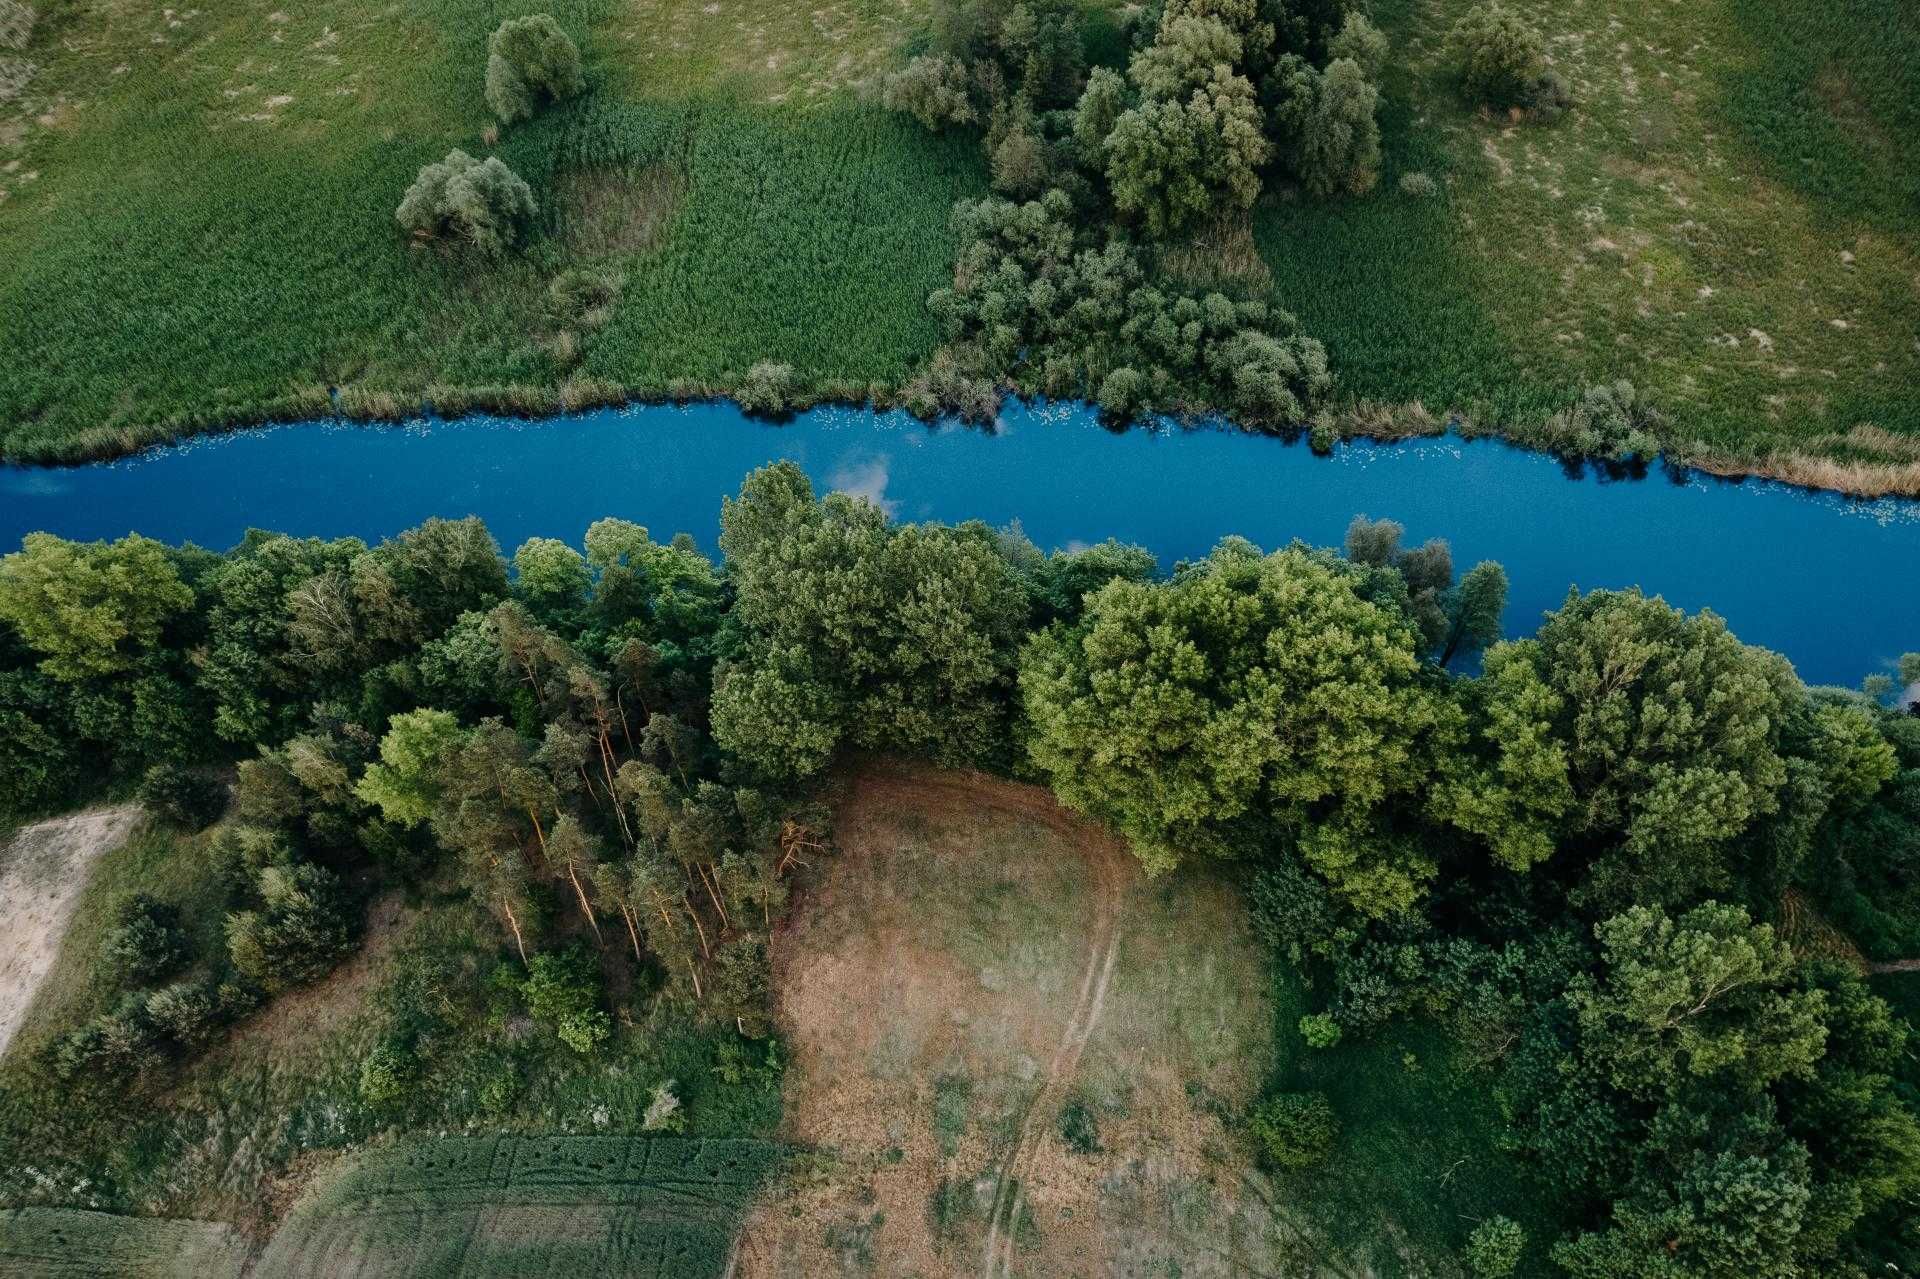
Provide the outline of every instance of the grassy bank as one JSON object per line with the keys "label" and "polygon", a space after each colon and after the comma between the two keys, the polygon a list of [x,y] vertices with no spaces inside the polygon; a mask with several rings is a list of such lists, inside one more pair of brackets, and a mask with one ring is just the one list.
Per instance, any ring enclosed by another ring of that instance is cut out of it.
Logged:
{"label": "grassy bank", "polygon": [[[928,10],[831,5],[800,15],[761,0],[715,8],[685,0],[415,4],[387,12],[350,0],[284,10],[259,0],[215,13],[67,1],[42,14],[30,53],[38,69],[20,99],[0,109],[0,382],[0,452],[14,459],[78,461],[188,432],[330,411],[380,418],[435,406],[545,412],[611,400],[726,392],[762,359],[791,364],[800,398],[882,399],[928,357],[936,338],[922,299],[949,275],[948,209],[986,182],[970,138],[937,138],[862,101],[860,87],[924,37]],[[1650,389],[1670,420],[1669,450],[1712,467],[1872,492],[1920,492],[1920,192],[1915,191],[1920,16],[1896,0],[1857,0],[1811,9],[1774,0],[1720,0],[1680,11],[1646,0],[1605,7],[1524,0],[1575,100],[1558,122],[1517,122],[1470,111],[1449,84],[1440,42],[1465,0],[1381,0],[1376,15],[1395,43],[1381,111],[1387,154],[1380,188],[1359,201],[1306,203],[1272,190],[1253,214],[1253,244],[1279,295],[1326,344],[1352,406],[1420,404],[1520,438],[1588,385],[1622,376]],[[534,185],[540,222],[526,254],[484,271],[402,240],[390,213],[415,170],[454,146],[485,151],[484,35],[504,15],[548,9],[583,43],[593,86],[588,98],[509,131],[496,150]],[[627,284],[604,330],[573,333],[548,313],[547,286],[565,268],[618,268]],[[1108,60],[1121,49],[1106,21],[1090,40]],[[1412,172],[1437,180],[1433,197],[1398,189]],[[1334,415],[1349,431],[1378,414]]]}

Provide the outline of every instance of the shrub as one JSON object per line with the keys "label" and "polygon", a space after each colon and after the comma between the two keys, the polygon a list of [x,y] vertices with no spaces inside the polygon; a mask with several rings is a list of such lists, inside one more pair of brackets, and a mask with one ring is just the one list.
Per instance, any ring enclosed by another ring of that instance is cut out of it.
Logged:
{"label": "shrub", "polygon": [[1338,1120],[1327,1097],[1320,1092],[1275,1094],[1255,1109],[1251,1122],[1251,1132],[1262,1160],[1279,1169],[1303,1169],[1322,1163],[1331,1152],[1339,1134]]}
{"label": "shrub", "polygon": [[1504,1216],[1495,1216],[1480,1223],[1471,1233],[1464,1254],[1467,1266],[1477,1279],[1505,1279],[1517,1269],[1526,1241],[1525,1231],[1518,1223]]}
{"label": "shrub", "polygon": [[1402,175],[1398,184],[1400,190],[1403,194],[1418,198],[1429,198],[1437,193],[1438,187],[1434,179],[1424,172],[1413,172]]}
{"label": "shrub", "polygon": [[137,894],[120,906],[115,927],[105,936],[104,959],[110,971],[122,982],[137,984],[153,980],[177,969],[189,956],[188,942],[176,908],[143,894]]}
{"label": "shrub", "polygon": [[1308,1047],[1316,1049],[1329,1049],[1341,1042],[1342,1030],[1337,1020],[1328,1012],[1304,1016],[1300,1019],[1299,1029]]}
{"label": "shrub", "polygon": [[1379,94],[1358,61],[1341,57],[1319,72],[1301,64],[1285,78],[1285,99],[1276,114],[1289,143],[1287,151],[1290,166],[1308,193],[1321,198],[1342,194],[1361,195],[1372,189],[1378,178],[1381,152],[1376,112]]}
{"label": "shrub", "polygon": [[945,55],[923,55],[913,59],[906,68],[891,73],[884,80],[881,95],[882,104],[889,110],[907,113],[929,130],[939,131],[951,126],[976,123],[978,117],[969,94],[971,78],[964,61]]}
{"label": "shrub", "polygon": [[0,0],[0,48],[19,50],[25,49],[29,43],[35,22],[35,12],[32,7],[17,0]]}
{"label": "shrub", "polygon": [[208,980],[176,983],[155,991],[145,1000],[145,1015],[154,1030],[188,1052],[196,1052],[210,1044],[218,1033],[225,1019],[219,988]]}
{"label": "shrub", "polygon": [[1521,106],[1546,70],[1544,43],[1539,32],[1516,13],[1495,2],[1475,6],[1457,22],[1448,38],[1448,47],[1464,90],[1472,99],[1497,107]]}
{"label": "shrub", "polygon": [[680,1099],[674,1090],[676,1082],[670,1079],[662,1082],[651,1091],[649,1104],[643,1116],[642,1131],[684,1133],[686,1126],[686,1115]]}
{"label": "shrub", "polygon": [[325,973],[352,948],[352,934],[345,895],[336,876],[314,865],[270,865],[257,872],[257,886],[264,905],[262,910],[238,912],[227,919],[228,948],[236,969],[268,993],[308,982]]}
{"label": "shrub", "polygon": [[1624,379],[1588,388],[1578,403],[1550,418],[1542,429],[1544,445],[1568,456],[1605,458],[1623,462],[1649,459],[1660,449],[1657,434],[1665,419],[1645,393]]}
{"label": "shrub", "polygon": [[530,117],[549,102],[557,102],[580,94],[585,86],[578,49],[550,14],[538,14],[506,20],[490,35],[485,94],[488,105],[506,125]]}
{"label": "shrub", "polygon": [[735,394],[736,401],[747,413],[774,414],[784,412],[792,407],[794,392],[794,371],[791,365],[762,360],[752,366]]}
{"label": "shrub", "polygon": [[413,1084],[418,1072],[417,1058],[402,1045],[389,1039],[377,1044],[362,1062],[358,1084],[362,1100],[372,1107],[389,1107],[403,1099]]}
{"label": "shrub", "polygon": [[1345,59],[1354,60],[1367,80],[1376,82],[1385,68],[1390,50],[1388,39],[1358,10],[1349,10],[1346,14],[1341,29],[1328,43],[1328,62]]}
{"label": "shrub", "polygon": [[1060,1135],[1069,1148],[1080,1154],[1093,1154],[1102,1150],[1098,1137],[1097,1119],[1092,1109],[1083,1098],[1075,1097],[1062,1110],[1059,1122]]}
{"label": "shrub", "polygon": [[173,824],[196,832],[213,823],[223,814],[227,801],[227,788],[215,779],[172,765],[162,764],[149,769],[143,779],[138,798],[148,811]]}
{"label": "shrub", "polygon": [[611,1035],[611,1021],[602,1007],[603,991],[601,975],[590,951],[577,945],[564,951],[539,953],[530,960],[526,977],[519,982],[519,991],[533,1019],[552,1028],[564,1043],[579,1053],[588,1053]]}
{"label": "shrub", "polygon": [[394,214],[404,230],[420,238],[458,237],[486,256],[498,256],[517,242],[527,222],[537,209],[529,185],[495,156],[481,161],[456,148],[441,162],[423,166]]}

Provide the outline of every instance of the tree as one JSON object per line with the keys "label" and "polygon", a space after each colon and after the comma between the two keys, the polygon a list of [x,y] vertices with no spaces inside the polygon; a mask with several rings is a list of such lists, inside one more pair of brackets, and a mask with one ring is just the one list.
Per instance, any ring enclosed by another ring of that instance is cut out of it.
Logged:
{"label": "tree", "polygon": [[1026,621],[1025,597],[985,528],[892,527],[873,504],[836,493],[816,501],[804,472],[785,462],[755,471],[723,509],[720,541],[736,592],[733,615],[746,642],[740,659],[722,669],[714,686],[713,727],[718,745],[770,776],[795,777],[818,769],[842,739],[869,749],[921,751],[952,761],[980,758],[1002,735],[1017,638]]}
{"label": "tree", "polygon": [[387,819],[403,826],[418,826],[433,815],[444,791],[444,769],[449,756],[458,749],[465,735],[453,713],[424,708],[391,717],[387,734],[380,741],[380,761],[369,765],[354,789],[360,801],[378,807]]}
{"label": "tree", "polygon": [[558,102],[577,95],[586,88],[578,49],[550,14],[537,14],[504,20],[488,39],[489,56],[486,72],[486,101],[505,125],[529,118],[549,102]]}
{"label": "tree", "polygon": [[1357,196],[1369,192],[1378,180],[1380,163],[1380,135],[1376,115],[1378,91],[1355,60],[1341,57],[1317,73],[1303,65],[1287,76],[1284,102],[1276,117],[1288,140],[1289,163],[1309,194],[1322,198],[1341,194]]}
{"label": "tree", "polygon": [[1249,208],[1260,191],[1259,170],[1271,156],[1253,86],[1245,78],[1216,66],[1208,79],[1183,99],[1149,99],[1121,114],[1105,144],[1108,180],[1119,212],[1141,223],[1152,238],[1166,238],[1227,208]]}
{"label": "tree", "polygon": [[463,241],[485,257],[497,257],[516,244],[537,208],[529,185],[495,156],[481,161],[456,148],[444,160],[423,166],[394,214],[402,229],[417,238],[428,239],[450,236]]}
{"label": "tree", "polygon": [[1683,904],[1728,883],[1732,842],[1758,818],[1774,811],[1786,773],[1778,738],[1788,710],[1802,694],[1784,658],[1739,643],[1710,611],[1690,617],[1639,592],[1598,592],[1569,598],[1532,639],[1493,645],[1471,694],[1473,750],[1446,759],[1445,777],[1433,794],[1432,811],[1486,841],[1500,861],[1521,870],[1578,838],[1589,861],[1581,896],[1604,907],[1636,901]]}
{"label": "tree", "polygon": [[134,534],[115,542],[75,543],[44,533],[28,533],[20,550],[0,558],[0,614],[42,658],[40,669],[59,681],[74,682],[130,670],[142,651],[157,645],[165,626],[194,605],[194,591],[182,580],[164,545]]}
{"label": "tree", "polygon": [[229,915],[225,927],[234,968],[269,993],[309,982],[327,971],[352,948],[353,930],[345,895],[335,875],[312,864],[270,865],[257,872],[256,887],[263,906]]}
{"label": "tree", "polygon": [[136,894],[123,902],[116,913],[116,923],[104,940],[102,955],[108,969],[127,984],[143,984],[176,971],[191,956],[188,938],[182,926],[178,909],[144,894]]}
{"label": "tree", "polygon": [[149,769],[143,778],[139,794],[140,803],[150,812],[163,820],[193,831],[201,830],[219,818],[228,803],[226,786],[216,779],[172,765],[162,764]]}
{"label": "tree", "polygon": [[795,395],[795,374],[791,365],[764,359],[751,366],[740,385],[735,390],[734,400],[747,414],[783,414],[793,407]]}
{"label": "tree", "polygon": [[1784,1077],[1807,1077],[1826,1047],[1825,996],[1817,991],[1794,992],[1780,989],[1793,961],[1790,949],[1766,924],[1752,924],[1743,908],[1708,902],[1673,921],[1653,907],[1638,906],[1595,926],[1602,954],[1602,976],[1576,978],[1568,993],[1587,1054],[1604,1065],[1613,1086],[1633,1095],[1654,1096],[1676,1092],[1693,1078],[1727,1071],[1753,1087]]}
{"label": "tree", "polygon": [[1422,785],[1427,735],[1441,725],[1442,707],[1419,680],[1414,634],[1402,619],[1356,596],[1352,582],[1329,561],[1297,547],[1263,557],[1244,543],[1229,543],[1167,584],[1113,581],[1090,599],[1081,625],[1037,634],[1022,656],[1020,681],[1029,720],[1028,753],[1066,804],[1114,823],[1151,871],[1165,871],[1193,852],[1233,855],[1270,825],[1299,834],[1302,854],[1348,899],[1370,914],[1387,914],[1411,904],[1434,865],[1417,846],[1389,838],[1378,822],[1390,801]]}
{"label": "tree", "polygon": [[591,584],[586,560],[580,553],[560,540],[549,538],[532,538],[519,547],[514,556],[514,566],[518,591],[536,617],[566,620],[585,605]]}
{"label": "tree", "polygon": [[1448,38],[1448,49],[1463,88],[1470,98],[1500,108],[1520,105],[1546,72],[1545,46],[1538,31],[1519,14],[1497,3],[1482,3],[1469,10],[1453,27]]}
{"label": "tree", "polygon": [[1442,666],[1448,666],[1458,653],[1477,651],[1498,640],[1508,593],[1508,577],[1502,565],[1494,561],[1481,561],[1468,572],[1452,595],[1447,640],[1439,660]]}
{"label": "tree", "polygon": [[1096,67],[1092,71],[1074,111],[1073,138],[1081,163],[1090,170],[1104,172],[1107,166],[1106,142],[1127,104],[1126,83],[1119,74],[1105,67]]}
{"label": "tree", "polygon": [[1332,62],[1349,59],[1357,65],[1362,76],[1369,81],[1377,81],[1385,68],[1390,49],[1388,38],[1370,22],[1358,8],[1346,10],[1340,30],[1328,43],[1329,70]]}
{"label": "tree", "polygon": [[534,956],[528,963],[526,976],[516,984],[534,1020],[553,1029],[564,1044],[585,1055],[611,1036],[611,1022],[604,1008],[604,985],[591,953],[580,945],[558,952],[545,952]]}
{"label": "tree", "polygon": [[929,130],[940,131],[952,126],[974,124],[978,118],[970,96],[971,77],[965,64],[956,57],[938,54],[913,57],[906,68],[888,74],[882,84],[881,101],[885,109],[908,113]]}
{"label": "tree", "polygon": [[1526,1233],[1519,1223],[1503,1215],[1496,1215],[1479,1223],[1471,1233],[1465,1251],[1465,1261],[1476,1279],[1507,1279],[1517,1268],[1525,1249]]}
{"label": "tree", "polygon": [[1339,1135],[1339,1121],[1327,1097],[1320,1092],[1284,1093],[1274,1094],[1256,1107],[1251,1118],[1250,1131],[1261,1159],[1272,1167],[1288,1171],[1309,1168],[1324,1162],[1331,1153]]}

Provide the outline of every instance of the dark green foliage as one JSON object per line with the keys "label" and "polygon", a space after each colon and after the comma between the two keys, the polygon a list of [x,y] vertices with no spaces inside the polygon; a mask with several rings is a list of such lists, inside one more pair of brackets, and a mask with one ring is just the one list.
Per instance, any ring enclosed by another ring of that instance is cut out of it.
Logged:
{"label": "dark green foliage", "polygon": [[1070,1099],[1060,1112],[1058,1127],[1062,1139],[1072,1151],[1083,1155],[1097,1154],[1103,1149],[1099,1141],[1097,1116],[1085,1098],[1077,1095]]}
{"label": "dark green foliage", "polygon": [[181,926],[179,910],[144,894],[137,894],[123,902],[118,912],[116,926],[107,934],[103,949],[103,960],[109,971],[127,985],[140,985],[171,974],[187,961],[190,954],[188,939]]}
{"label": "dark green foliage", "polygon": [[1449,37],[1448,48],[1464,91],[1472,99],[1497,107],[1519,106],[1546,73],[1545,49],[1541,33],[1516,12],[1490,0],[1469,10],[1455,25]]}
{"label": "dark green foliage", "polygon": [[309,982],[327,971],[353,948],[354,924],[344,892],[336,877],[316,865],[266,865],[255,877],[260,907],[231,915],[227,927],[229,948],[234,968],[269,993]]}
{"label": "dark green foliage", "polygon": [[227,805],[227,787],[216,778],[164,763],[149,769],[143,779],[139,794],[140,801],[147,810],[164,820],[188,830],[198,831],[218,820]]}
{"label": "dark green foliage", "polygon": [[1250,1119],[1249,1130],[1260,1158],[1274,1168],[1289,1171],[1306,1169],[1322,1163],[1330,1156],[1339,1136],[1340,1125],[1329,1100],[1322,1092],[1280,1093],[1263,1100],[1255,1109]]}
{"label": "dark green foliage", "polygon": [[548,103],[562,101],[583,92],[585,85],[578,48],[550,14],[536,14],[506,20],[489,36],[485,87],[488,106],[503,123],[510,124],[533,116]]}
{"label": "dark green foliage", "polygon": [[611,1022],[604,1008],[605,996],[598,964],[592,952],[578,945],[562,951],[537,954],[528,962],[525,977],[516,976],[510,968],[502,970],[512,982],[533,1018],[554,1031],[562,1042],[577,1052],[590,1053],[611,1034]]}
{"label": "dark green foliage", "polygon": [[995,199],[957,205],[953,222],[961,246],[956,288],[938,290],[927,303],[958,350],[971,352],[981,372],[1009,377],[1023,392],[1070,396],[1098,392],[1104,407],[1121,416],[1209,404],[1230,406],[1241,421],[1257,426],[1298,423],[1333,387],[1320,344],[1302,334],[1291,316],[1263,302],[1168,294],[1150,286],[1136,252],[1123,239],[1097,244],[1074,228],[1069,198],[1056,190],[1023,205]]}

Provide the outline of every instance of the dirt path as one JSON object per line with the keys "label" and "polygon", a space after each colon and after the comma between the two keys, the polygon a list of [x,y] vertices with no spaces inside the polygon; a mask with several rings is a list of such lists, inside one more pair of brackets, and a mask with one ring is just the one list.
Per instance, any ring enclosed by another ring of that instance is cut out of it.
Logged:
{"label": "dirt path", "polygon": [[5,1052],[56,961],[65,932],[96,858],[124,843],[140,818],[140,807],[130,804],[78,813],[22,827],[0,853],[0,932],[8,941],[0,959],[0,1055]]}
{"label": "dirt path", "polygon": [[1882,974],[1920,971],[1920,958],[1893,961],[1875,962],[1867,964],[1867,971],[1871,974]]}

